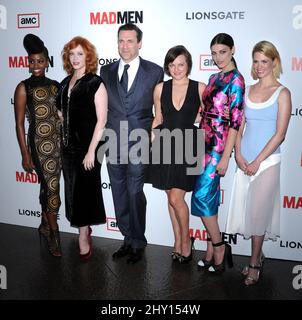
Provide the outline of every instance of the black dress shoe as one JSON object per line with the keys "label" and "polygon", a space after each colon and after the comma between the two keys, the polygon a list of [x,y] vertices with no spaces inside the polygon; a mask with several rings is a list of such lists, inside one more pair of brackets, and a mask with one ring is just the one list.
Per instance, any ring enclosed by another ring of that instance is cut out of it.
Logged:
{"label": "black dress shoe", "polygon": [[121,258],[127,256],[131,251],[131,246],[129,245],[122,245],[118,250],[113,253],[112,257],[115,258]]}
{"label": "black dress shoe", "polygon": [[127,262],[129,264],[134,264],[142,259],[143,255],[144,249],[140,248],[141,249],[132,249],[132,250],[129,255],[129,259],[128,257]]}
{"label": "black dress shoe", "polygon": [[180,264],[184,264],[190,262],[192,259],[194,247],[194,244],[195,238],[193,237],[190,238],[191,244],[191,250],[189,256],[185,256],[181,255],[178,260]]}

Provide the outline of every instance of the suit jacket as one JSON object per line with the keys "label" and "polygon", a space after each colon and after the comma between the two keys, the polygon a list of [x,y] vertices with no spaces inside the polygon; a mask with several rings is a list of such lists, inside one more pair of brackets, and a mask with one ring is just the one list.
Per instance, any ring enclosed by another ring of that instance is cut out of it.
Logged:
{"label": "suit jacket", "polygon": [[114,62],[101,68],[100,75],[106,87],[108,95],[108,111],[106,128],[113,129],[117,134],[119,139],[120,131],[120,121],[128,121],[129,132],[134,129],[141,128],[150,131],[153,118],[152,108],[153,104],[153,91],[156,84],[163,81],[163,69],[154,63],[140,58],[140,63],[134,83],[135,87],[129,90],[135,90],[131,99],[131,104],[127,111],[119,92],[118,79],[118,73],[119,61]]}

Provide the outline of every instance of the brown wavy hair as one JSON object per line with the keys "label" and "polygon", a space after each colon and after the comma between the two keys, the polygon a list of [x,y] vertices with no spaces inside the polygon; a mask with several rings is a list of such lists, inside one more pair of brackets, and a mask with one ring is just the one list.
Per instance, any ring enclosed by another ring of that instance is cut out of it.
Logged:
{"label": "brown wavy hair", "polygon": [[95,46],[85,38],[78,36],[76,36],[66,44],[65,44],[62,52],[63,66],[64,69],[69,75],[73,73],[73,69],[69,59],[70,50],[75,49],[78,45],[82,46],[86,56],[86,68],[85,73],[89,73],[90,72],[94,74],[97,72],[98,66],[98,57]]}

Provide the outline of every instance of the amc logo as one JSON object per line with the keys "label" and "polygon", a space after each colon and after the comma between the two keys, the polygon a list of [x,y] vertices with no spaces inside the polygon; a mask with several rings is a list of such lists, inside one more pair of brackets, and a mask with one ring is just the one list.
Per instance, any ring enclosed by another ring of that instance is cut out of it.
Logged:
{"label": "amc logo", "polygon": [[116,219],[116,218],[107,217],[107,230],[109,231],[113,231],[120,232],[119,227],[118,229],[118,225]]}
{"label": "amc logo", "polygon": [[216,66],[213,60],[211,55],[209,54],[200,54],[199,63],[199,67],[200,71],[219,71],[219,70]]}
{"label": "amc logo", "polygon": [[29,13],[27,14],[18,14],[17,16],[18,24],[18,28],[39,28],[40,26],[40,14],[38,13]]}

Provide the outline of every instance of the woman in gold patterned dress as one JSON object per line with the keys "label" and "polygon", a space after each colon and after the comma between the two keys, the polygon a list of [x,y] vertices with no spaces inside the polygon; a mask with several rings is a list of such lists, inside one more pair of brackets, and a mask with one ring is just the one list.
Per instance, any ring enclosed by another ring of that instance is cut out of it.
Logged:
{"label": "woman in gold patterned dress", "polygon": [[[50,253],[54,256],[61,257],[61,252],[60,239],[57,221],[57,214],[61,205],[59,190],[59,184],[61,169],[60,134],[60,123],[55,102],[58,88],[58,82],[45,77],[45,71],[48,67],[48,51],[41,39],[31,33],[24,37],[24,47],[28,53],[29,63],[29,72],[32,73],[31,77],[19,83],[16,88],[14,98],[14,105],[16,125],[16,133],[22,157],[22,165],[25,171],[30,172],[35,170],[39,178],[40,184],[40,203],[42,208],[41,223],[38,230],[40,236],[44,236],[47,240]],[[26,115],[29,125],[26,142],[26,137],[24,124]]]}

